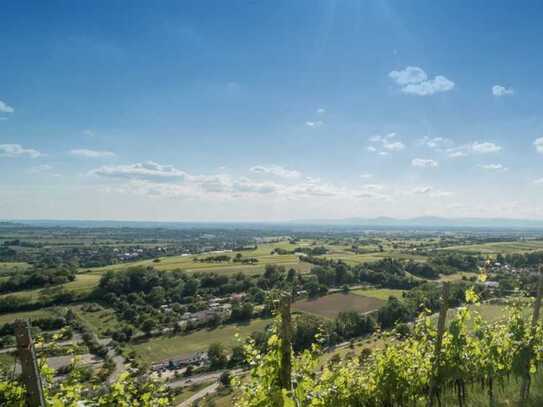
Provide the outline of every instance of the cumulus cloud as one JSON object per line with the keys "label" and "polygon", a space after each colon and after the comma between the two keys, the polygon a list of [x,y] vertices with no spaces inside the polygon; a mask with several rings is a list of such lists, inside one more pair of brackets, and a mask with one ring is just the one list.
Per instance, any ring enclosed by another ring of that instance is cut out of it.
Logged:
{"label": "cumulus cloud", "polygon": [[513,88],[509,87],[510,88],[499,85],[494,85],[492,88],[492,94],[495,96],[499,97],[503,96],[512,95],[515,93]]}
{"label": "cumulus cloud", "polygon": [[9,105],[5,102],[1,100],[0,101],[0,112],[3,113],[12,113],[14,112],[14,108]]}
{"label": "cumulus cloud", "polygon": [[74,149],[70,151],[70,154],[75,156],[89,158],[112,158],[116,156],[116,154],[112,152],[108,151],[93,150],[87,149]]}
{"label": "cumulus cloud", "polygon": [[481,142],[475,141],[475,142],[447,149],[448,157],[452,158],[465,157],[472,154],[482,154],[495,153],[501,151],[502,147],[494,143],[490,142]]}
{"label": "cumulus cloud", "polygon": [[146,161],[148,162],[123,165],[105,166],[92,170],[89,174],[103,177],[119,179],[157,180],[159,181],[176,180],[181,180],[186,178],[188,174],[170,165],[162,165],[152,161]]}
{"label": "cumulus cloud", "polygon": [[497,164],[482,164],[478,166],[480,168],[486,171],[499,172],[507,171],[509,169],[508,168],[499,163]]}
{"label": "cumulus cloud", "polygon": [[297,178],[301,176],[301,172],[294,170],[290,170],[278,165],[265,166],[257,165],[250,168],[250,172],[257,174],[271,175],[283,178]]}
{"label": "cumulus cloud", "polygon": [[412,190],[407,191],[408,194],[413,195],[422,195],[426,197],[435,198],[439,198],[451,196],[452,194],[451,192],[445,191],[438,189],[433,188],[435,187],[429,186],[419,186],[411,189]]}
{"label": "cumulus cloud", "polygon": [[488,142],[479,142],[475,141],[477,142],[472,143],[471,148],[475,153],[490,153],[497,152],[502,150],[502,147],[495,144],[496,143]]}
{"label": "cumulus cloud", "polygon": [[369,173],[365,172],[367,173],[364,173],[360,174],[360,178],[364,179],[368,179],[373,177],[373,174]]}
{"label": "cumulus cloud", "polygon": [[426,168],[434,168],[438,167],[438,162],[432,159],[428,159],[416,158],[411,161],[411,163],[413,167]]}
{"label": "cumulus cloud", "polygon": [[453,141],[447,138],[441,137],[435,137],[433,138],[426,136],[419,140],[419,144],[434,150],[441,151],[454,145]]}
{"label": "cumulus cloud", "polygon": [[313,128],[317,128],[322,126],[324,124],[323,121],[322,121],[318,120],[320,121],[307,121],[305,122],[306,126]]}
{"label": "cumulus cloud", "polygon": [[398,71],[394,70],[389,73],[389,77],[395,81],[403,93],[421,96],[433,95],[434,93],[444,92],[454,89],[455,83],[441,75],[436,75],[433,79],[429,79],[425,71],[419,67],[408,66],[404,69]]}
{"label": "cumulus cloud", "polygon": [[326,113],[326,109],[321,107],[322,108],[319,108],[315,111],[319,114],[323,114]]}
{"label": "cumulus cloud", "polygon": [[[366,184],[357,188],[350,188],[325,182],[318,178],[297,176],[299,173],[276,166],[254,166],[249,172],[249,176],[236,177],[228,174],[195,175],[171,166],[148,161],[148,162],[124,165],[104,166],[92,170],[88,174],[110,180],[116,184],[107,187],[125,193],[135,193],[154,197],[158,196],[228,200],[233,199],[249,199],[256,198],[261,195],[273,195],[273,199],[296,200],[305,199],[313,197],[327,199],[339,198],[344,199],[355,199],[363,197],[367,198],[386,199],[387,195],[381,192],[385,187],[377,184]],[[251,178],[251,176],[270,173],[283,175],[274,180]]]}
{"label": "cumulus cloud", "polygon": [[7,157],[11,158],[24,157],[36,158],[44,155],[38,151],[34,149],[30,149],[24,148],[18,144],[0,144],[0,157]]}
{"label": "cumulus cloud", "polygon": [[543,154],[543,137],[541,137],[536,139],[535,139],[533,143],[535,147],[537,152]]}
{"label": "cumulus cloud", "polygon": [[371,152],[376,152],[380,155],[388,155],[389,152],[396,152],[405,149],[405,144],[397,139],[397,133],[390,133],[384,136],[380,135],[375,135],[369,138],[371,145],[367,147],[367,150]]}

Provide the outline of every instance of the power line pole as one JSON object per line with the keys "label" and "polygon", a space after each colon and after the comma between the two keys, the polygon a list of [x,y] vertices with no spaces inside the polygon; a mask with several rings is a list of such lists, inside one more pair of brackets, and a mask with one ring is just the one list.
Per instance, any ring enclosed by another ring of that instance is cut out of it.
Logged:
{"label": "power line pole", "polygon": [[441,305],[438,319],[437,334],[434,351],[434,356],[432,366],[432,375],[430,379],[429,388],[428,401],[427,406],[432,407],[433,405],[434,397],[436,397],[439,390],[438,376],[439,374],[441,362],[441,354],[442,342],[445,330],[445,326],[448,309],[449,283],[445,282],[442,287],[441,301]]}
{"label": "power line pole", "polygon": [[290,311],[291,305],[291,298],[287,293],[283,293],[280,299],[280,307],[281,323],[279,335],[281,340],[281,360],[279,378],[280,386],[288,391],[292,390],[291,374],[292,364],[291,358],[292,344],[292,338],[291,315]]}
{"label": "power line pole", "polygon": [[27,393],[27,402],[29,407],[45,407],[45,402],[43,394],[42,384],[30,330],[30,325],[27,320],[15,320],[15,333],[17,345],[17,351],[22,369],[22,377],[26,387]]}

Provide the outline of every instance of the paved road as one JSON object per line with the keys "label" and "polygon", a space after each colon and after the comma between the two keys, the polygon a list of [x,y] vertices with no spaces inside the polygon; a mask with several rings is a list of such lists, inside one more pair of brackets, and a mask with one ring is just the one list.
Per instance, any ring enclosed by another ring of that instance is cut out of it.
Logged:
{"label": "paved road", "polygon": [[203,389],[186,400],[177,405],[177,407],[188,407],[192,406],[192,403],[208,395],[212,394],[216,392],[220,384],[217,381],[209,386]]}
{"label": "paved road", "polygon": [[109,384],[114,383],[120,375],[120,374],[124,372],[127,368],[124,357],[120,355],[115,354],[115,353],[111,348],[108,353],[108,355],[113,361],[115,365],[115,367],[110,375],[107,380],[108,385]]}
{"label": "paved road", "polygon": [[[174,381],[168,382],[166,386],[173,388],[186,387],[201,383],[219,379],[221,375],[225,370],[218,371],[199,375],[198,375],[181,379]],[[243,373],[243,369],[235,369],[230,371],[231,375],[235,376]]]}

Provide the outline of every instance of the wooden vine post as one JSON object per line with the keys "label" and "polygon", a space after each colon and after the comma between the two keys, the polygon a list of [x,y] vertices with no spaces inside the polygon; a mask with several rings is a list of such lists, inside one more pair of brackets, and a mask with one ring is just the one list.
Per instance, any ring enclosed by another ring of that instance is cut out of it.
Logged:
{"label": "wooden vine post", "polygon": [[287,293],[283,293],[280,299],[280,307],[281,323],[279,335],[281,340],[281,356],[279,377],[280,387],[290,392],[292,388],[291,376],[292,364],[291,356],[292,346],[291,308],[291,297]]}
{"label": "wooden vine post", "polygon": [[520,398],[519,402],[521,406],[524,406],[527,399],[528,399],[530,386],[530,378],[529,367],[531,360],[531,355],[533,351],[533,342],[540,316],[540,312],[543,290],[543,266],[539,266],[539,272],[536,295],[533,311],[531,323],[531,334],[529,346],[530,353],[530,358],[526,362],[526,372],[522,378]]}
{"label": "wooden vine post", "polygon": [[441,352],[443,336],[445,331],[445,325],[448,308],[449,286],[449,282],[444,282],[442,288],[441,303],[438,320],[437,331],[432,368],[432,374],[429,385],[428,403],[428,407],[432,407],[433,405],[434,398],[439,392],[438,378],[441,361]]}
{"label": "wooden vine post", "polygon": [[29,407],[45,407],[42,384],[34,347],[30,331],[30,326],[27,320],[15,320],[15,332],[18,356],[22,367],[22,376],[27,392],[27,403]]}

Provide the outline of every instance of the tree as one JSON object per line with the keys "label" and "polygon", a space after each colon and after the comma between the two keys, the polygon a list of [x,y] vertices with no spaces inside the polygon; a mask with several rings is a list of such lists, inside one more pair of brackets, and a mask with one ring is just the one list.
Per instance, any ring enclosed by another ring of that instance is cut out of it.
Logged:
{"label": "tree", "polygon": [[218,369],[222,368],[226,365],[227,361],[227,357],[226,352],[224,346],[220,343],[213,343],[209,345],[208,352],[207,351],[210,364],[212,369]]}
{"label": "tree", "polygon": [[157,324],[155,320],[151,318],[146,318],[142,323],[141,327],[142,331],[146,333],[149,337],[151,335],[152,331],[156,329],[157,328]]}
{"label": "tree", "polygon": [[230,387],[231,381],[231,373],[228,371],[224,371],[221,375],[219,379],[220,383],[226,388]]}

